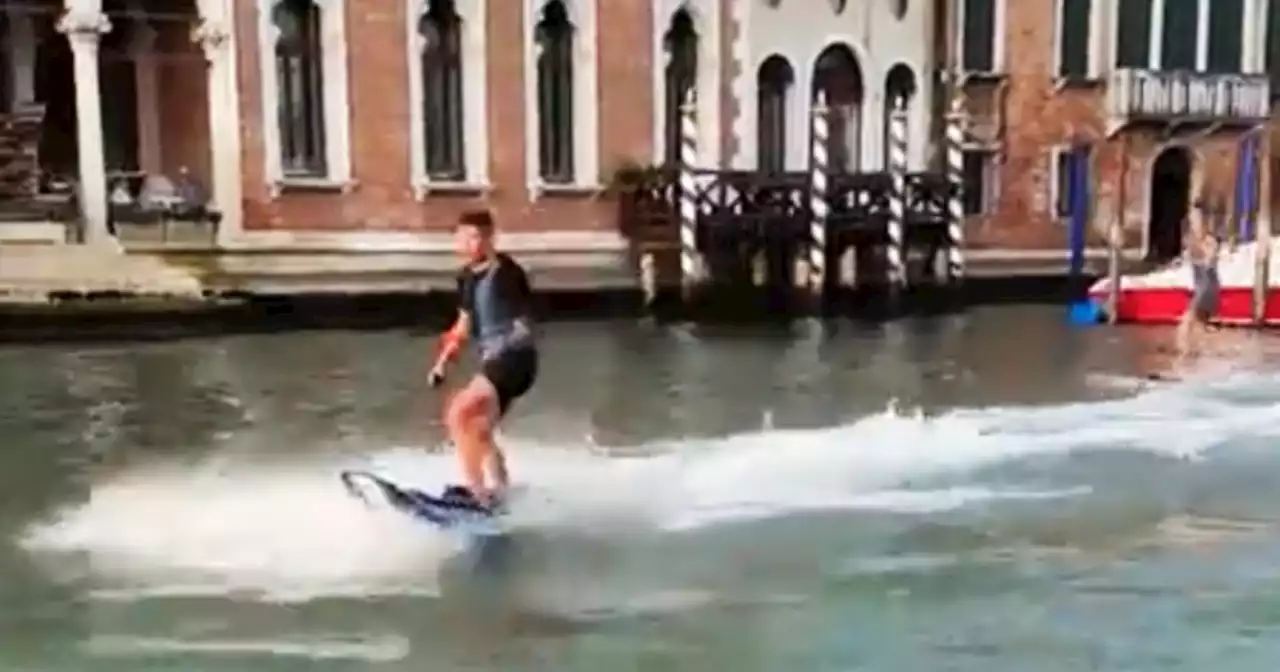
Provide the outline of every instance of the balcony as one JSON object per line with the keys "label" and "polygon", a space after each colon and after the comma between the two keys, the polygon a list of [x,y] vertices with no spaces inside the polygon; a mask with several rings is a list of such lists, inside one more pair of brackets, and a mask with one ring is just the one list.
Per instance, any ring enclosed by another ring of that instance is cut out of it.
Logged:
{"label": "balcony", "polygon": [[1114,123],[1121,125],[1133,122],[1177,124],[1206,124],[1251,125],[1264,121],[1270,114],[1269,76],[1262,74],[1218,74],[1187,72],[1173,72],[1139,69],[1118,69],[1111,75],[1107,96],[1108,111]]}

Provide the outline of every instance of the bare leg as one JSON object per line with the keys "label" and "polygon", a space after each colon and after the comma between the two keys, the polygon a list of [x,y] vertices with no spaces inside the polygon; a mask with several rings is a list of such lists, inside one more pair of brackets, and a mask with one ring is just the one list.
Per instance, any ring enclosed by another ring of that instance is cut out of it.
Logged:
{"label": "bare leg", "polygon": [[494,433],[499,413],[496,399],[489,397],[484,412],[477,415],[472,426],[473,432],[472,440],[476,443],[476,451],[487,470],[487,474],[494,491],[500,496],[506,491],[509,485],[509,476],[503,452],[496,444]]}
{"label": "bare leg", "polygon": [[477,412],[474,428],[476,442],[479,447],[478,452],[482,454],[487,473],[495,491],[504,493],[510,483],[504,455],[496,444],[494,433],[500,417],[500,408],[496,391],[486,378],[480,377],[474,382],[482,399],[482,410]]}
{"label": "bare leg", "polygon": [[1193,325],[1192,334],[1192,352],[1198,355],[1204,348],[1210,332],[1208,322],[1197,319]]}
{"label": "bare leg", "polygon": [[475,431],[468,428],[462,432],[458,446],[460,462],[465,482],[464,484],[477,500],[482,502],[487,492],[484,475],[485,452],[483,444],[479,441]]}
{"label": "bare leg", "polygon": [[485,479],[485,469],[489,466],[496,488],[506,488],[505,465],[495,468],[492,464],[500,459],[493,442],[493,428],[497,413],[497,404],[491,384],[482,377],[477,377],[459,394],[455,405],[451,410],[450,425],[454,435],[466,485],[478,502],[487,503],[489,499],[489,492]]}
{"label": "bare leg", "polygon": [[469,473],[473,470],[481,483],[485,483],[485,476],[488,475],[488,484],[492,486],[492,490],[486,490],[485,495],[501,497],[508,487],[509,479],[504,456],[497,447],[494,440],[493,424],[489,417],[477,416],[469,423],[466,434],[467,447],[464,456],[465,468]]}
{"label": "bare leg", "polygon": [[450,436],[458,455],[464,485],[474,494],[482,493],[485,489],[483,465],[486,460],[482,445],[478,443],[474,423],[483,398],[476,394],[475,385],[469,385],[457,393],[450,404],[446,420]]}
{"label": "bare leg", "polygon": [[495,489],[501,492],[505,492],[509,486],[509,477],[504,454],[501,449],[497,446],[493,439],[492,432],[489,433],[490,450],[490,458],[489,463],[490,475],[495,485]]}
{"label": "bare leg", "polygon": [[1176,334],[1176,348],[1180,356],[1186,356],[1189,352],[1191,348],[1191,332],[1195,317],[1192,311],[1188,310],[1181,318],[1178,324]]}

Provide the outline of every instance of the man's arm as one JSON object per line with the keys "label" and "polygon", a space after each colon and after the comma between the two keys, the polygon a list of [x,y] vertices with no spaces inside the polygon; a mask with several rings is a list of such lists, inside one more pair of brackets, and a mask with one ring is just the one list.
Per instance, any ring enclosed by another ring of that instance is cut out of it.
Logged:
{"label": "man's arm", "polygon": [[513,294],[517,304],[515,310],[517,316],[515,320],[518,330],[524,331],[526,335],[532,333],[533,292],[526,271],[518,262],[511,260],[509,264]]}
{"label": "man's arm", "polygon": [[431,385],[437,385],[442,382],[446,365],[457,356],[466,342],[470,333],[471,321],[469,310],[474,289],[473,279],[469,273],[464,269],[457,278],[457,289],[459,301],[459,307],[458,314],[452,326],[442,335],[436,358],[431,369],[432,376]]}
{"label": "man's arm", "polygon": [[442,370],[445,365],[456,357],[466,343],[470,332],[470,315],[464,310],[459,310],[458,316],[450,329],[442,336],[436,360],[433,369]]}

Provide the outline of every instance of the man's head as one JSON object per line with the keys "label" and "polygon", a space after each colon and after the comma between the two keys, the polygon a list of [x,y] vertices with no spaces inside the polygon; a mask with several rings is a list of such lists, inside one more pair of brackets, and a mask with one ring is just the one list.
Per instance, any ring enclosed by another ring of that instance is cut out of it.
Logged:
{"label": "man's head", "polygon": [[493,242],[494,222],[492,214],[487,210],[474,210],[465,212],[459,217],[455,230],[455,241],[458,253],[466,262],[471,263],[484,260],[493,253]]}

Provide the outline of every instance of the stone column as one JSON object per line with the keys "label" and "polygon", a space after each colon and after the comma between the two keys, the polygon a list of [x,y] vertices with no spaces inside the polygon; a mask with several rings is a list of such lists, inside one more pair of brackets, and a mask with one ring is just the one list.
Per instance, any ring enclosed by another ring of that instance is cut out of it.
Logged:
{"label": "stone column", "polygon": [[138,138],[139,169],[148,174],[158,174],[163,172],[161,142],[162,122],[160,108],[158,71],[159,61],[155,53],[156,31],[148,22],[140,21],[134,34],[134,39],[129,48],[135,74]]}
{"label": "stone column", "polygon": [[212,198],[214,205],[224,216],[218,231],[218,243],[224,244],[239,233],[241,214],[239,160],[240,143],[239,135],[237,83],[230,35],[222,22],[204,18],[192,33],[192,40],[203,49],[208,65],[206,76],[208,96],[210,162],[212,177]]}
{"label": "stone column", "polygon": [[112,25],[103,13],[69,9],[57,24],[58,30],[68,36],[73,57],[77,122],[79,178],[79,195],[84,223],[84,241],[90,244],[109,244],[113,239],[108,230],[107,187],[103,139],[102,113],[99,74],[99,47],[101,35],[110,31]]}

